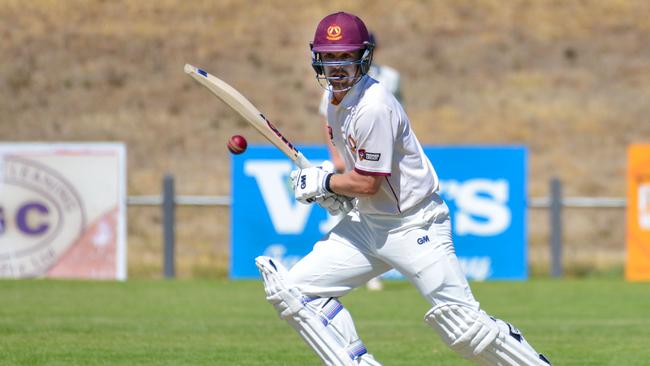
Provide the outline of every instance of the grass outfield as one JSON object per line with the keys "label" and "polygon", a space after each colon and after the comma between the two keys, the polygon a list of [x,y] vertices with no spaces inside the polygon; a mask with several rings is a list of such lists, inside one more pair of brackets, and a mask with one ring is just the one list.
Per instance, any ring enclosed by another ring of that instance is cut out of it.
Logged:
{"label": "grass outfield", "polygon": [[[135,280],[122,283],[42,280],[10,281],[0,281],[0,365],[193,365],[319,365],[317,359],[292,330],[278,318],[271,306],[264,301],[261,282]],[[570,366],[604,365],[621,366],[648,365],[650,356],[650,283],[628,283],[617,280],[533,280],[526,282],[490,282],[473,284],[474,293],[489,313],[515,323],[522,330],[533,345],[543,352],[557,365]],[[389,282],[383,292],[368,292],[361,288],[342,299],[355,318],[359,332],[372,353],[385,365],[426,365],[445,366],[470,364],[448,350],[422,319],[428,307],[411,286],[400,282]]]}

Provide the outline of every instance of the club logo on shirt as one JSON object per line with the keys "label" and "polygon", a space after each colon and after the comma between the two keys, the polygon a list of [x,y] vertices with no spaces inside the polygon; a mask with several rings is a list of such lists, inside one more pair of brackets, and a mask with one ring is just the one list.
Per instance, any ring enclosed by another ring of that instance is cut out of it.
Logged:
{"label": "club logo on shirt", "polygon": [[357,145],[355,140],[353,139],[351,135],[348,135],[347,140],[349,149],[350,149],[353,155],[356,154],[357,149]]}
{"label": "club logo on shirt", "polygon": [[376,153],[368,152],[364,149],[359,149],[358,151],[359,159],[362,160],[375,161],[379,161],[381,154],[382,153]]}
{"label": "club logo on shirt", "polygon": [[334,41],[339,40],[343,37],[341,27],[335,24],[331,25],[327,28],[327,34],[326,38],[329,40],[333,40]]}

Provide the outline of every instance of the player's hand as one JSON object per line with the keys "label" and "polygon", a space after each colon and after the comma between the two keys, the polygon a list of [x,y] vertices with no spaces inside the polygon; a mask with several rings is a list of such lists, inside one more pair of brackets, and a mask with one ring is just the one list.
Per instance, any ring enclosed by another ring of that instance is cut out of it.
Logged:
{"label": "player's hand", "polygon": [[329,192],[327,185],[329,179],[334,173],[334,168],[332,162],[324,162],[322,166],[293,170],[290,175],[295,198],[300,202],[305,204],[313,202],[316,197],[323,197],[334,194],[330,190]]}
{"label": "player's hand", "polygon": [[353,206],[352,202],[352,198],[336,194],[330,194],[332,195],[322,196],[316,197],[315,200],[321,207],[327,210],[330,215],[335,216],[349,212]]}

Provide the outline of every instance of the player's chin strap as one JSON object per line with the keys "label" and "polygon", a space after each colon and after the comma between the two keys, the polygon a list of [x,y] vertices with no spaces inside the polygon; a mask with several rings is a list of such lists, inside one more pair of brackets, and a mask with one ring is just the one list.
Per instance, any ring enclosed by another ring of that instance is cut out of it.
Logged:
{"label": "player's chin strap", "polygon": [[256,257],[256,264],[262,275],[264,283],[267,299],[275,308],[282,319],[285,319],[317,354],[327,366],[381,366],[367,351],[357,334],[350,315],[340,302],[335,298],[306,297],[296,287],[292,287],[286,280],[287,271],[281,264],[266,256]]}
{"label": "player's chin strap", "polygon": [[432,326],[452,349],[468,359],[472,360],[483,366],[550,366],[551,364],[544,356],[536,352],[527,342],[519,330],[510,324],[498,319],[494,319],[482,311],[477,311],[470,307],[457,304],[443,304],[433,307],[425,316],[425,321]]}

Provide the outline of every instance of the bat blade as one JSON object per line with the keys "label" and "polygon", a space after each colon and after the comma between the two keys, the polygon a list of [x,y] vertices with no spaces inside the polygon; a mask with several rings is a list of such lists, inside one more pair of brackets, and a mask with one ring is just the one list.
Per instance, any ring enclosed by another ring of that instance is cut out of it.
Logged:
{"label": "bat blade", "polygon": [[299,168],[305,168],[313,165],[298,151],[291,142],[287,140],[271,122],[246,98],[234,88],[222,80],[202,69],[186,63],[183,70],[194,79],[209,90],[221,100],[240,115],[256,129],[261,134],[295,163]]}

